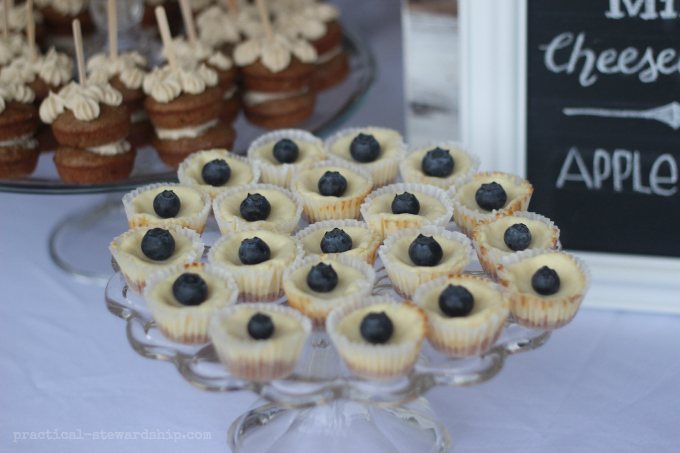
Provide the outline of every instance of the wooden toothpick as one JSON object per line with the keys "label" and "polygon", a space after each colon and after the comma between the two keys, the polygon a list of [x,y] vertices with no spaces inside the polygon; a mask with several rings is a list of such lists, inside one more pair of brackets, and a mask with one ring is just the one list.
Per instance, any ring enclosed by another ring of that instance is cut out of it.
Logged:
{"label": "wooden toothpick", "polygon": [[117,28],[117,11],[116,0],[108,0],[108,33],[109,45],[110,49],[109,56],[111,60],[116,60],[118,56]]}
{"label": "wooden toothpick", "polygon": [[189,42],[194,46],[197,42],[197,37],[193,15],[189,1],[190,0],[180,0],[180,4],[182,16]]}
{"label": "wooden toothpick", "polygon": [[231,16],[232,16],[235,20],[238,15],[238,5],[237,0],[229,0],[228,5],[229,11]]}
{"label": "wooden toothpick", "polygon": [[82,37],[81,26],[79,19],[74,19],[72,23],[73,32],[74,38],[74,42],[76,54],[79,79],[81,86],[85,86],[86,82],[86,74],[84,58],[84,54]]}
{"label": "wooden toothpick", "polygon": [[260,14],[264,30],[267,39],[270,43],[274,42],[274,36],[268,10],[264,1],[265,0],[256,0],[257,5],[259,13]]}
{"label": "wooden toothpick", "polygon": [[161,36],[164,47],[167,53],[168,62],[172,70],[174,71],[178,70],[178,65],[175,53],[172,47],[172,40],[165,10],[162,6],[157,6],[155,9],[155,13]]}
{"label": "wooden toothpick", "polygon": [[10,9],[9,2],[6,0],[3,1],[4,11],[3,24],[4,28],[3,32],[3,36],[5,40],[8,40],[9,36],[9,17]]}
{"label": "wooden toothpick", "polygon": [[30,52],[31,61],[35,62],[37,59],[37,53],[35,39],[35,22],[33,12],[33,0],[27,0],[27,35]]}

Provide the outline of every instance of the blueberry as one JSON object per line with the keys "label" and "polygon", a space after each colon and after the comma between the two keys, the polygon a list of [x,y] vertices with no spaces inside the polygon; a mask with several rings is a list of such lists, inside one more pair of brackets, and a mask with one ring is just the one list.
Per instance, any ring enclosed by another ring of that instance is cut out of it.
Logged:
{"label": "blueberry", "polygon": [[265,340],[270,338],[274,332],[274,325],[270,316],[261,313],[257,313],[252,316],[248,323],[247,328],[249,335],[256,340]]}
{"label": "blueberry", "polygon": [[531,281],[532,286],[537,293],[545,296],[552,295],[558,292],[560,288],[560,279],[556,271],[546,266],[544,266],[537,270],[534,274]]}
{"label": "blueberry", "polygon": [[375,344],[383,344],[389,341],[394,331],[394,327],[392,322],[385,312],[378,313],[368,313],[363,319],[360,325],[360,332],[363,338],[370,343]]}
{"label": "blueberry", "polygon": [[429,151],[428,151],[422,160],[422,170],[427,176],[438,177],[446,177],[453,173],[454,165],[454,160],[449,151],[437,147]]}
{"label": "blueberry", "polygon": [[156,261],[162,261],[171,257],[175,250],[175,240],[169,231],[161,228],[153,228],[146,232],[141,242],[141,249],[144,255],[150,259]]}
{"label": "blueberry", "polygon": [[175,281],[172,288],[173,294],[180,303],[186,306],[194,306],[199,305],[207,299],[208,293],[208,288],[206,282],[198,274],[186,273],[178,277]]}
{"label": "blueberry", "polygon": [[507,228],[504,234],[504,242],[512,251],[521,251],[527,249],[531,243],[532,237],[530,230],[525,224],[520,223],[514,224]]}
{"label": "blueberry", "polygon": [[327,293],[333,290],[338,285],[338,275],[332,267],[331,265],[327,265],[323,263],[319,263],[318,265],[312,267],[307,276],[307,283],[314,292]]}
{"label": "blueberry", "polygon": [[226,161],[222,159],[214,159],[204,165],[201,174],[205,183],[216,187],[220,187],[227,183],[231,176],[231,171],[230,167]]}
{"label": "blueberry", "polygon": [[465,287],[457,285],[449,285],[440,295],[438,301],[441,310],[447,317],[460,317],[467,316],[472,311],[474,304],[474,297]]}
{"label": "blueberry", "polygon": [[153,201],[153,207],[156,214],[160,217],[164,219],[175,217],[179,212],[181,205],[179,197],[175,194],[173,190],[165,190],[156,195]]}
{"label": "blueberry", "polygon": [[273,152],[274,157],[281,163],[293,163],[298,159],[299,155],[299,148],[297,144],[291,140],[285,138],[280,140],[274,145]]}
{"label": "blueberry", "polygon": [[271,212],[271,206],[268,200],[262,195],[257,193],[253,194],[248,193],[247,197],[244,199],[240,205],[240,212],[242,216],[246,221],[251,222],[266,220]]}
{"label": "blueberry", "polygon": [[507,200],[507,194],[501,185],[495,182],[492,182],[487,184],[482,184],[475,194],[475,199],[478,205],[484,210],[489,211],[498,210],[504,207]]}
{"label": "blueberry", "polygon": [[264,241],[257,237],[256,237],[243,240],[239,248],[238,254],[241,261],[246,265],[255,265],[261,263],[270,259],[271,253],[269,246]]}
{"label": "blueberry", "polygon": [[337,171],[328,171],[318,180],[318,185],[319,193],[324,196],[328,196],[341,197],[345,192],[347,188],[347,180]]}
{"label": "blueberry", "polygon": [[342,253],[351,250],[352,246],[352,238],[343,230],[339,228],[334,228],[334,229],[325,233],[320,243],[320,248],[323,253]]}
{"label": "blueberry", "polygon": [[405,191],[402,195],[395,195],[391,207],[393,214],[409,214],[418,215],[420,211],[420,204],[416,196]]}
{"label": "blueberry", "polygon": [[439,243],[432,237],[427,237],[421,234],[410,244],[408,252],[411,259],[417,266],[426,266],[430,267],[438,265],[443,256],[443,250]]}
{"label": "blueberry", "polygon": [[350,147],[350,153],[355,160],[362,163],[374,162],[379,157],[381,150],[380,144],[375,138],[374,136],[361,133],[352,140]]}

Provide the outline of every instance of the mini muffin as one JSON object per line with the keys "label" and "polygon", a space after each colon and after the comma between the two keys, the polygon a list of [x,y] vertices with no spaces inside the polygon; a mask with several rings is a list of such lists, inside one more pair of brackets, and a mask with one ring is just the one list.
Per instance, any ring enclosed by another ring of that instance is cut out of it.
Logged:
{"label": "mini muffin", "polygon": [[534,249],[520,252],[501,258],[498,270],[498,281],[505,289],[511,312],[517,324],[535,330],[550,330],[562,327],[570,322],[576,314],[590,285],[590,273],[585,264],[577,258],[566,253],[547,250]]}
{"label": "mini muffin", "polygon": [[418,288],[414,296],[414,302],[428,313],[428,341],[437,351],[450,357],[468,357],[484,354],[494,345],[500,334],[508,317],[509,311],[501,293],[499,286],[486,279],[468,275],[461,275],[453,277],[443,277],[427,283]]}
{"label": "mini muffin", "polygon": [[350,371],[361,378],[385,380],[397,378],[409,373],[417,359],[424,339],[427,333],[427,317],[424,311],[410,302],[397,303],[388,296],[375,296],[373,297],[358,297],[335,309],[327,318],[326,329],[333,343]]}
{"label": "mini muffin", "polygon": [[354,257],[374,266],[378,248],[382,241],[378,232],[367,224],[356,220],[330,220],[316,223],[311,225],[297,233],[296,237],[301,243],[306,255],[317,255],[324,259],[340,255]]}
{"label": "mini muffin", "polygon": [[192,153],[201,150],[219,148],[231,149],[236,135],[233,128],[219,119],[223,111],[223,92],[218,86],[218,73],[201,63],[196,69],[179,69],[175,71],[167,66],[154,70],[145,77],[143,84],[144,91],[148,96],[144,104],[150,119],[156,131],[156,136],[151,144],[158,152],[160,158],[167,164],[175,168]]}
{"label": "mini muffin", "polygon": [[248,150],[248,157],[250,161],[256,163],[262,172],[262,182],[288,188],[295,172],[300,170],[313,163],[325,160],[326,153],[321,140],[307,131],[292,129],[285,129],[271,132],[260,137],[252,142]]}
{"label": "mini muffin", "polygon": [[404,158],[405,148],[402,137],[397,131],[385,128],[371,127],[353,128],[343,130],[328,138],[325,143],[330,159],[350,162],[361,167],[370,172],[376,188],[390,184],[396,179],[400,161]]}
{"label": "mini muffin", "polygon": [[38,124],[38,111],[32,103],[35,96],[33,91],[24,84],[15,83],[0,85],[0,178],[20,178],[30,175],[35,170],[39,155],[38,144],[34,137]]}
{"label": "mini muffin", "polygon": [[302,255],[302,247],[297,240],[285,234],[264,230],[242,230],[225,235],[213,244],[208,255],[208,259],[211,264],[226,268],[234,275],[240,291],[239,300],[248,302],[257,301],[275,301],[283,296],[282,279],[284,270],[298,258]]}
{"label": "mini muffin", "polygon": [[152,128],[144,108],[145,95],[141,85],[146,74],[145,68],[147,63],[146,58],[135,51],[118,54],[114,60],[106,53],[97,53],[87,61],[87,68],[90,73],[88,82],[102,85],[109,83],[122,94],[123,99],[122,103],[126,106],[131,115],[131,131],[128,141],[135,147],[146,146],[153,136],[149,134]]}
{"label": "mini muffin", "polygon": [[446,227],[451,219],[453,212],[452,203],[445,191],[436,187],[422,184],[394,184],[374,191],[368,195],[361,207],[361,212],[365,221],[379,232],[383,239],[400,230],[411,228],[418,228],[428,225]]}
{"label": "mini muffin", "polygon": [[313,164],[296,174],[291,181],[291,189],[303,199],[305,220],[311,223],[324,220],[339,219],[357,219],[360,215],[360,207],[367,195],[372,191],[373,181],[369,173],[354,165],[344,162],[323,161]]}
{"label": "mini muffin", "polygon": [[534,213],[526,212],[515,212],[508,216],[482,221],[475,229],[472,235],[472,239],[481,265],[488,276],[497,281],[497,269],[501,258],[519,251],[534,249],[543,249],[554,250],[558,247],[560,231],[549,219]]}
{"label": "mini muffin", "polygon": [[278,186],[267,184],[252,184],[241,187],[237,187],[223,193],[213,200],[213,211],[222,235],[235,231],[245,229],[264,229],[289,234],[293,233],[299,222],[303,208],[303,204],[299,196]]}
{"label": "mini muffin", "polygon": [[212,199],[233,188],[259,182],[260,170],[246,159],[230,152],[225,149],[211,149],[206,151],[200,151],[192,154],[181,163],[178,170],[178,177],[181,184],[199,189],[209,194]]}
{"label": "mini muffin", "polygon": [[452,199],[454,204],[454,212],[453,217],[457,225],[464,234],[471,236],[477,225],[483,221],[503,217],[517,211],[526,211],[528,207],[534,189],[529,182],[519,177],[502,173],[495,172],[493,173],[481,173],[474,175],[468,175],[457,180],[456,185],[449,190],[449,195]]}
{"label": "mini muffin", "polygon": [[341,255],[331,258],[321,258],[317,256],[309,256],[297,261],[285,270],[283,277],[283,287],[290,306],[298,310],[311,319],[316,324],[322,326],[329,313],[335,308],[353,299],[368,296],[373,288],[375,277],[375,272],[372,266],[356,258]]}
{"label": "mini muffin", "polygon": [[238,296],[238,288],[233,278],[226,270],[213,267],[208,264],[197,263],[180,265],[162,269],[150,276],[144,289],[144,297],[157,326],[165,338],[175,342],[186,344],[204,344],[210,341],[208,327],[213,311],[235,304]]}
{"label": "mini muffin", "polygon": [[45,27],[49,34],[61,36],[71,36],[72,30],[72,22],[76,19],[80,20],[83,35],[87,35],[95,32],[95,25],[88,10],[88,0],[35,0],[35,6],[44,18]]}
{"label": "mini muffin", "polygon": [[270,40],[265,36],[251,39],[240,44],[234,50],[234,61],[241,69],[243,87],[245,91],[243,95],[243,106],[245,115],[250,122],[259,126],[271,129],[277,129],[297,126],[313,114],[316,97],[310,86],[312,76],[317,55],[315,48],[305,41],[297,39],[292,39],[277,34]]}
{"label": "mini muffin", "polygon": [[303,351],[312,328],[311,321],[292,308],[271,304],[255,303],[238,305],[221,310],[213,316],[209,329],[211,340],[223,364],[230,373],[239,378],[254,381],[266,381],[285,378],[293,372]]}
{"label": "mini muffin", "polygon": [[130,115],[127,109],[122,103],[122,95],[109,84],[103,85],[83,85],[72,82],[60,90],[58,94],[51,91],[40,107],[40,117],[43,122],[51,125],[52,131],[59,145],[54,156],[54,162],[61,178],[66,182],[78,184],[100,184],[118,181],[128,177],[133,168],[136,151],[126,140],[130,130]]}
{"label": "mini muffin", "polygon": [[339,10],[335,6],[328,3],[309,3],[295,11],[288,11],[277,17],[277,28],[286,34],[308,40],[312,46],[316,49],[318,56],[312,78],[312,89],[319,91],[328,89],[342,82],[349,75],[349,61],[348,56],[342,45],[343,37],[342,27],[337,20],[339,16]]}
{"label": "mini muffin", "polygon": [[427,282],[443,276],[453,276],[461,274],[470,263],[473,252],[471,241],[461,233],[446,231],[443,227],[427,226],[420,229],[411,229],[403,230],[388,237],[378,251],[379,255],[397,294],[406,299],[411,299],[417,288]]}
{"label": "mini muffin", "polygon": [[109,248],[113,257],[117,262],[130,290],[136,293],[141,294],[149,277],[154,273],[162,269],[184,264],[199,263],[204,250],[204,245],[199,236],[195,231],[175,225],[168,225],[162,228],[147,226],[133,229],[114,239]]}
{"label": "mini muffin", "polygon": [[211,198],[204,192],[195,188],[173,183],[156,183],[136,189],[123,196],[123,202],[130,229],[142,226],[159,226],[176,225],[194,230],[200,235],[204,230],[211,207]]}
{"label": "mini muffin", "polygon": [[476,173],[479,166],[479,158],[462,149],[457,143],[449,142],[435,142],[428,145],[414,148],[399,165],[401,176],[404,182],[430,184],[446,190],[452,186],[457,179]]}

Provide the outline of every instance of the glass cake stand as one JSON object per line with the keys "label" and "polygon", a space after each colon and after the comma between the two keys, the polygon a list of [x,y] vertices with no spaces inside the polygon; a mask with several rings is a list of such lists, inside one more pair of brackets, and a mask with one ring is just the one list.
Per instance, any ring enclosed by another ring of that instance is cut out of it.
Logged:
{"label": "glass cake stand", "polygon": [[[59,177],[53,162],[53,153],[42,153],[36,171],[27,178],[11,180],[0,180],[0,192],[65,195],[100,194],[111,194],[105,202],[87,210],[70,215],[57,225],[51,233],[49,243],[50,256],[57,265],[81,281],[92,284],[105,285],[111,274],[108,262],[108,246],[111,240],[127,228],[127,223],[120,199],[123,193],[151,183],[176,181],[176,170],[164,164],[152,147],[139,148],[133,172],[128,179],[114,183],[97,185],[78,185],[64,183]],[[374,58],[367,44],[357,35],[345,29],[343,45],[349,55],[350,73],[347,79],[339,85],[318,94],[314,115],[298,127],[322,137],[327,136],[347,121],[364,102],[374,81],[376,71]],[[244,155],[248,146],[254,139],[269,131],[247,122],[242,113],[234,124],[237,134],[234,151]]]}
{"label": "glass cake stand", "polygon": [[[188,346],[170,342],[161,335],[147,308],[144,298],[128,291],[124,278],[113,261],[115,273],[107,285],[105,296],[108,310],[126,321],[126,333],[129,343],[136,352],[147,358],[171,362],[188,382],[202,390],[221,392],[248,390],[260,395],[268,403],[242,414],[228,430],[228,443],[234,453],[294,452],[321,451],[325,453],[365,452],[376,453],[441,453],[450,451],[451,440],[444,426],[436,420],[423,394],[435,386],[468,386],[483,383],[498,374],[508,357],[540,347],[550,338],[551,331],[530,331],[509,321],[492,349],[484,355],[465,359],[450,359],[438,353],[425,342],[416,365],[409,375],[392,381],[368,381],[353,376],[345,366],[325,332],[315,330],[311,335],[295,372],[285,379],[268,382],[251,382],[230,375],[221,364],[212,345]],[[403,300],[394,291],[379,258],[376,263],[377,276],[373,294],[390,294],[397,300]],[[483,274],[478,262],[474,262],[465,273]],[[276,303],[287,304],[285,297]]]}

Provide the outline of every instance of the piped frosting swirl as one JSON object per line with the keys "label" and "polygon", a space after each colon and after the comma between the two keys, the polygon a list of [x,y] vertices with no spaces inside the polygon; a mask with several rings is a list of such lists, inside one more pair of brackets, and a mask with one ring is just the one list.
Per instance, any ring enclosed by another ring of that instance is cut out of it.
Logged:
{"label": "piped frosting swirl", "polygon": [[16,57],[23,55],[28,55],[30,51],[27,43],[22,35],[18,34],[10,34],[7,40],[0,36],[0,66],[4,66],[11,63]]}
{"label": "piped frosting swirl", "polygon": [[50,92],[48,96],[42,103],[39,110],[40,117],[43,122],[49,124],[53,122],[66,110],[71,110],[74,114],[75,118],[82,121],[91,121],[99,117],[100,113],[100,104],[112,106],[119,106],[122,102],[122,94],[113,88],[110,84],[102,85],[94,85],[94,84],[83,86],[75,82],[71,82],[59,91],[59,93]]}
{"label": "piped frosting swirl", "polygon": [[44,8],[50,7],[60,14],[73,17],[77,16],[88,8],[88,0],[34,0],[37,7]]}
{"label": "piped frosting swirl", "polygon": [[99,53],[88,59],[87,68],[90,73],[88,82],[101,85],[107,83],[113,78],[117,76],[126,88],[133,90],[141,88],[146,71],[143,69],[146,65],[147,61],[142,55],[135,51],[120,54],[115,60],[111,59],[107,53]]}
{"label": "piped frosting swirl", "polygon": [[[232,60],[221,52],[215,50],[207,44],[199,40],[194,45],[185,38],[179,37],[172,40],[172,46],[179,64],[181,66],[186,69],[195,69],[202,63],[206,62],[220,70],[229,70],[233,65]],[[160,55],[167,60],[167,53],[164,48]]]}
{"label": "piped frosting swirl", "polygon": [[293,55],[304,63],[313,63],[317,61],[318,56],[314,47],[306,41],[301,39],[287,37],[277,33],[274,38],[273,42],[268,41],[265,36],[251,39],[237,46],[234,52],[234,61],[239,66],[247,66],[255,62],[259,59],[264,66],[269,70],[274,73],[280,72],[289,67]]}
{"label": "piped frosting swirl", "polygon": [[25,104],[32,103],[35,98],[35,94],[31,88],[21,83],[8,83],[1,79],[5,72],[3,69],[3,73],[0,76],[0,114],[4,112],[7,102],[11,102],[13,101]]}
{"label": "piped frosting swirl", "polygon": [[231,15],[218,6],[215,5],[207,9],[197,16],[196,23],[200,40],[207,45],[214,48],[219,47],[225,44],[234,44],[240,42],[241,38],[241,34],[237,23]]}
{"label": "piped frosting swirl", "polygon": [[162,103],[166,103],[170,102],[178,97],[183,93],[192,94],[199,94],[204,92],[206,88],[216,86],[218,82],[218,77],[216,72],[202,63],[197,68],[193,69],[181,68],[175,72],[168,66],[157,68],[145,76],[143,83],[143,88],[144,92],[158,102]]}
{"label": "piped frosting swirl", "polygon": [[24,55],[13,60],[10,67],[18,71],[24,81],[29,83],[34,81],[37,76],[50,86],[57,87],[64,85],[71,80],[74,67],[72,59],[65,54],[58,52],[52,47],[46,55],[38,55],[36,60],[32,61],[29,55]]}

